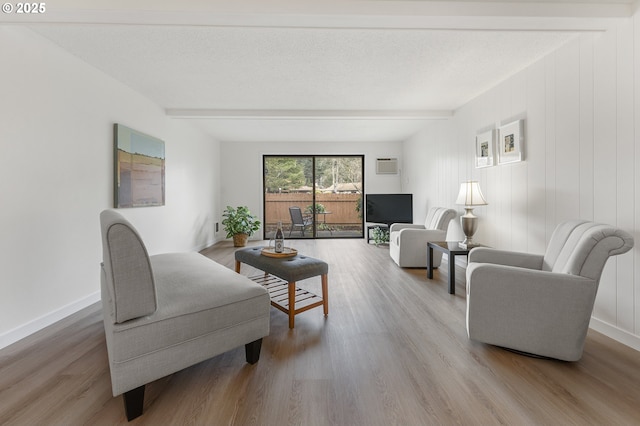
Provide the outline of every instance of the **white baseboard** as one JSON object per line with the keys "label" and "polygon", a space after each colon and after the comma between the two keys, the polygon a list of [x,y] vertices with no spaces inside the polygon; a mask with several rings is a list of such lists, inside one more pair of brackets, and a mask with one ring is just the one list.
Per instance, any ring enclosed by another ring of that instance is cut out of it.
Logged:
{"label": "white baseboard", "polygon": [[100,290],[83,298],[71,303],[22,325],[0,335],[0,349],[4,348],[36,332],[41,330],[70,315],[75,313],[84,308],[89,306],[94,303],[100,301]]}
{"label": "white baseboard", "polygon": [[[96,292],[33,320],[6,332],[0,335],[0,349],[4,348],[37,332],[52,324],[65,318],[70,315],[75,313],[101,300],[100,290]],[[193,250],[199,251],[212,245],[218,242],[220,239],[214,239],[204,244],[200,247],[197,247]]]}
{"label": "white baseboard", "polygon": [[197,252],[199,252],[216,244],[221,241],[225,240],[226,239],[222,237],[220,238],[215,238],[211,240],[206,243],[196,246],[193,250]]}
{"label": "white baseboard", "polygon": [[638,351],[640,351],[640,336],[638,336],[623,330],[613,325],[598,319],[592,317],[590,323],[590,328],[591,328],[617,341]]}
{"label": "white baseboard", "polygon": [[199,252],[213,245],[218,241],[214,240],[213,241],[209,241],[209,242],[198,245],[193,248],[193,251]]}

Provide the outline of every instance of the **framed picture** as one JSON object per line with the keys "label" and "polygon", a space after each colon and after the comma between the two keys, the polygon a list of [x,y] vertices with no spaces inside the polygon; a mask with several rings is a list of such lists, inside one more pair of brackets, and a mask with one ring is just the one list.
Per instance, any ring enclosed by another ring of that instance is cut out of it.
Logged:
{"label": "framed picture", "polygon": [[476,168],[488,167],[494,165],[494,129],[481,133],[476,136]]}
{"label": "framed picture", "polygon": [[133,207],[160,206],[165,205],[165,147],[163,141],[119,124],[114,124],[114,207],[119,208]]}
{"label": "framed picture", "polygon": [[500,127],[499,129],[498,144],[498,158],[499,164],[523,161],[524,131],[524,120],[518,120]]}

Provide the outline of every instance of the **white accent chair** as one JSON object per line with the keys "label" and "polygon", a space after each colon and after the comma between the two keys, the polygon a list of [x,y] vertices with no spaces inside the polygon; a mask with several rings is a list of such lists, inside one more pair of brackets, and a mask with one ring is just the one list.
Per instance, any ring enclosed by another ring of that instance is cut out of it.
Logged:
{"label": "white accent chair", "polygon": [[269,335],[270,301],[268,293],[262,286],[196,252],[160,254],[149,256],[142,240],[136,230],[124,217],[114,210],[105,210],[100,215],[103,246],[103,261],[101,265],[101,283],[104,324],[113,395],[123,395],[127,419],[132,420],[142,414],[145,384],[153,381],[220,354],[244,345],[246,361],[252,365],[258,361],[263,337]]}
{"label": "white accent chair", "polygon": [[[434,207],[429,210],[424,225],[416,224],[395,223],[390,226],[389,244],[390,256],[399,267],[416,267],[425,268],[427,259],[427,242],[432,241],[445,241],[448,227],[451,220],[455,218],[456,214],[456,210],[440,207]],[[433,264],[434,268],[440,267],[442,256],[441,251],[434,254]]]}
{"label": "white accent chair", "polygon": [[573,220],[559,224],[552,235],[545,255],[538,255],[485,248],[474,248],[469,254],[466,273],[467,289],[467,331],[470,339],[502,347],[526,354],[569,361],[578,361],[581,357],[601,275],[608,258],[629,251],[635,242],[630,234],[613,226],[580,220]]}

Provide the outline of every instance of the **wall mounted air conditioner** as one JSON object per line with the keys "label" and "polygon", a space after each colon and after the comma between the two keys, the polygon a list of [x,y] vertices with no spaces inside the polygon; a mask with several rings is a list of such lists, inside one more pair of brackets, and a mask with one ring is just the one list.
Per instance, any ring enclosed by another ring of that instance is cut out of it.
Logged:
{"label": "wall mounted air conditioner", "polygon": [[398,174],[398,158],[378,158],[376,162],[376,174]]}

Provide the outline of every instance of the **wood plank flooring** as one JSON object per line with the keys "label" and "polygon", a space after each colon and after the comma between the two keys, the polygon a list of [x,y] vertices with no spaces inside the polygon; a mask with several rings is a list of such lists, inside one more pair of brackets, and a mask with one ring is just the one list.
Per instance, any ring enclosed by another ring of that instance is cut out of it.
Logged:
{"label": "wood plank flooring", "polygon": [[[329,262],[329,315],[326,319],[319,307],[296,316],[295,329],[289,331],[287,315],[271,307],[271,332],[263,343],[260,361],[252,366],[245,363],[243,346],[147,385],[144,414],[130,425],[444,425],[452,424],[473,425],[623,425],[640,424],[640,353],[590,330],[582,360],[572,363],[530,358],[469,340],[466,336],[464,270],[458,269],[456,296],[446,293],[446,263],[427,281],[425,269],[399,269],[390,259],[387,247],[368,245],[361,239],[347,240],[290,241],[300,252]],[[24,340],[0,351],[0,425],[103,425],[126,424],[122,399],[112,397],[100,305],[94,305]],[[226,241],[203,251],[205,255],[233,269],[233,247]],[[300,286],[320,295],[320,276],[300,282]],[[242,274],[252,275],[257,271],[243,264]]]}

